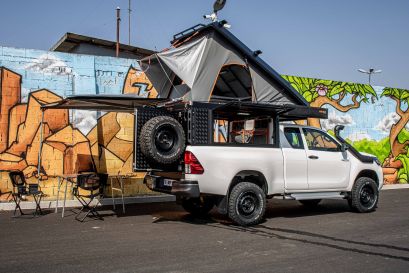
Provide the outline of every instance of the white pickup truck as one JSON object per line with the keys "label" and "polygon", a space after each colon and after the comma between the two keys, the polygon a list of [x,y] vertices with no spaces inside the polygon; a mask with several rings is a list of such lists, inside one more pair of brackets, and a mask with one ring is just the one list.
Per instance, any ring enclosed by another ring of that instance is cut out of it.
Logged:
{"label": "white pickup truck", "polygon": [[253,225],[259,223],[263,218],[266,207],[266,199],[274,197],[297,200],[306,206],[316,206],[323,199],[347,199],[352,209],[358,212],[370,212],[375,210],[378,201],[379,191],[383,185],[383,176],[380,162],[373,156],[360,154],[346,143],[338,134],[334,137],[319,129],[310,127],[290,124],[280,124],[279,129],[280,147],[273,147],[268,145],[253,147],[241,147],[237,145],[187,145],[184,154],[184,171],[175,177],[169,174],[153,172],[146,176],[145,182],[151,190],[170,193],[177,196],[178,200],[187,211],[193,214],[206,214],[216,205],[221,213],[225,213],[236,223],[240,225]]}

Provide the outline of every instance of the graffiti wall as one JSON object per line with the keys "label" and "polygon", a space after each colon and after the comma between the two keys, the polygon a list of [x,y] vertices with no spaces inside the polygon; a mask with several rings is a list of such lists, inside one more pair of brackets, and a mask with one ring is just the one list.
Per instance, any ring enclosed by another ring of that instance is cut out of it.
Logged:
{"label": "graffiti wall", "polygon": [[330,131],[338,124],[346,125],[343,135],[358,150],[376,155],[382,161],[385,183],[389,184],[402,183],[408,183],[409,177],[409,156],[408,152],[409,138],[409,111],[408,107],[409,99],[409,90],[352,83],[291,76],[283,76],[313,107],[324,107],[329,109],[329,118],[325,120],[311,119],[307,120],[308,125],[318,127]]}
{"label": "graffiti wall", "polygon": [[[110,94],[133,93],[145,97],[156,97],[157,93],[143,73],[140,72],[138,63],[134,60],[59,53],[35,50],[0,47],[0,191],[4,193],[13,189],[7,173],[12,170],[22,170],[31,184],[37,182],[40,175],[40,186],[50,199],[54,199],[57,192],[57,177],[64,174],[72,174],[84,171],[95,171],[113,174],[127,174],[132,172],[133,129],[134,115],[126,113],[108,113],[72,110],[47,110],[44,114],[44,123],[41,129],[41,105],[58,101],[67,95],[80,94]],[[127,182],[125,190],[128,195],[151,193],[142,184],[141,175]],[[41,155],[41,167],[38,171],[38,167],[41,133],[43,137],[43,147]],[[2,195],[3,200],[8,195]]]}
{"label": "graffiti wall", "polygon": [[[135,60],[105,57],[59,53],[35,50],[0,47],[0,191],[4,193],[13,189],[7,173],[12,170],[22,170],[31,183],[37,183],[40,177],[40,186],[50,199],[56,199],[58,176],[86,171],[96,171],[112,174],[128,174],[132,172],[133,130],[134,115],[127,113],[112,113],[72,110],[46,110],[44,116],[44,123],[41,128],[41,105],[58,101],[66,96],[76,94],[113,94],[132,93],[144,97],[156,97],[157,93]],[[409,90],[290,76],[284,76],[312,106],[329,108],[329,120],[309,119],[307,124],[331,131],[337,123],[347,126],[343,134],[358,150],[376,155],[382,162],[386,183],[408,183],[409,175],[409,158],[407,146],[409,145],[409,127],[407,123],[409,119]],[[142,173],[124,183],[126,195],[151,194],[142,183]],[[38,169],[41,134],[43,137],[43,148],[41,154],[41,167]],[[1,195],[0,200],[4,200],[9,195]]]}

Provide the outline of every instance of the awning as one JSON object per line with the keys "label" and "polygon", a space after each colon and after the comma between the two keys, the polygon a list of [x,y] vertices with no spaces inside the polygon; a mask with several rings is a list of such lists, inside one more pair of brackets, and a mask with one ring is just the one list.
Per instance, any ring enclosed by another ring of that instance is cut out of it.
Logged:
{"label": "awning", "polygon": [[229,119],[233,120],[239,118],[247,119],[256,118],[262,116],[278,116],[281,121],[288,121],[303,120],[309,118],[317,118],[324,119],[328,118],[328,110],[324,108],[320,108],[296,105],[274,105],[263,103],[256,103],[232,101],[224,104],[212,104],[214,118]]}
{"label": "awning", "polygon": [[162,99],[142,98],[131,94],[109,95],[80,95],[70,96],[58,102],[44,105],[42,107],[43,110],[50,109],[66,109],[89,110],[93,110],[111,112],[134,112],[136,107],[149,106],[157,106],[170,100],[167,99]]}

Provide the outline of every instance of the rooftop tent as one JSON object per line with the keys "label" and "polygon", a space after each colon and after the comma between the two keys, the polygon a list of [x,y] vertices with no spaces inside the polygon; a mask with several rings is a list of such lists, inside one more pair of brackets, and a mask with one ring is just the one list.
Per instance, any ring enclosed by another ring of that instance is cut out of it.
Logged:
{"label": "rooftop tent", "polygon": [[255,102],[262,102],[272,104],[286,104],[307,105],[306,101],[276,72],[219,23],[213,23],[206,26],[200,25],[188,30],[188,34],[175,35],[174,48],[146,58],[142,61],[142,66],[148,77],[159,93],[159,97],[174,99],[183,97],[184,100],[206,102],[216,98],[238,98]]}

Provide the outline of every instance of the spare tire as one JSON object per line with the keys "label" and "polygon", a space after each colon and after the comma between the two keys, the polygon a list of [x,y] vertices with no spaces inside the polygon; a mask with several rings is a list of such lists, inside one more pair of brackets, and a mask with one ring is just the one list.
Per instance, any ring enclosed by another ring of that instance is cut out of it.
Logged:
{"label": "spare tire", "polygon": [[168,165],[176,163],[181,157],[185,149],[185,136],[183,128],[177,120],[168,116],[158,116],[145,123],[141,130],[140,137],[140,145],[141,151],[148,160],[152,162],[164,165]]}

